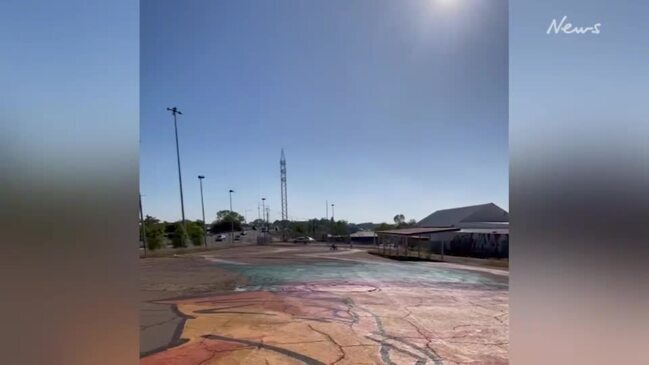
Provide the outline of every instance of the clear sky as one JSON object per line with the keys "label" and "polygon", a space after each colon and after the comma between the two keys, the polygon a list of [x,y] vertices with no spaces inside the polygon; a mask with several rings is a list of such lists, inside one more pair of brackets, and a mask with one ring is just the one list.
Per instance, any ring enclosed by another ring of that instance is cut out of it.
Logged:
{"label": "clear sky", "polygon": [[325,200],[335,204],[336,218],[358,223],[389,221],[398,213],[418,220],[437,209],[492,202],[508,210],[508,65],[507,2],[490,0],[361,1],[211,1],[145,0],[141,7],[141,188],[145,213],[167,220],[180,219],[180,207],[173,120],[166,107],[177,106],[183,113],[178,122],[186,216],[193,220],[201,217],[198,175],[205,175],[204,188],[207,221],[213,220],[217,211],[228,208],[228,189],[234,189],[234,210],[246,215],[249,220],[256,218],[259,199],[266,197],[271,209],[271,221],[280,217],[279,157],[283,147],[287,157],[289,219],[305,219],[325,216]]}

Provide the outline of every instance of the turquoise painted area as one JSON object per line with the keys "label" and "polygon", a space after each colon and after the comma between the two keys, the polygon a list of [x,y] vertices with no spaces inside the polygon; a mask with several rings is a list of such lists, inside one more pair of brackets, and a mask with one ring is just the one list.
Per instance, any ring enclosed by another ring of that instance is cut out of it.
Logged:
{"label": "turquoise painted area", "polygon": [[272,290],[278,286],[287,285],[337,283],[362,284],[370,284],[374,282],[391,283],[399,283],[405,285],[418,285],[477,286],[489,289],[508,289],[507,279],[474,271],[454,269],[437,268],[421,263],[403,262],[394,264],[343,262],[345,261],[325,261],[314,263],[251,264],[247,265],[218,264],[218,266],[238,273],[248,278],[248,286],[243,290]]}

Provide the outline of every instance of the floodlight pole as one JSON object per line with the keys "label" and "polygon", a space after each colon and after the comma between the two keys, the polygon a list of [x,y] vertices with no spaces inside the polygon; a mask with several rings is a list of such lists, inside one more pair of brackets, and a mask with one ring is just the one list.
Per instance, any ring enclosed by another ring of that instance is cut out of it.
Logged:
{"label": "floodlight pole", "polygon": [[327,221],[329,218],[328,212],[328,208],[329,206],[328,201],[325,202],[326,212],[326,217],[325,217]]}
{"label": "floodlight pole", "polygon": [[266,241],[266,238],[265,240],[266,235],[266,231],[264,231],[265,227],[267,230],[267,223],[265,217],[266,217],[265,212],[266,212],[265,203],[266,198],[262,198],[262,223],[263,221],[262,228],[262,235],[264,243],[265,245]]}
{"label": "floodlight pole", "polygon": [[200,185],[201,199],[202,212],[203,224],[204,245],[207,249],[206,230],[205,213],[204,209],[203,188],[202,182],[205,177],[206,176],[199,175],[198,177]]}
{"label": "floodlight pole", "polygon": [[184,206],[183,189],[182,184],[181,167],[180,158],[178,137],[177,124],[177,115],[182,115],[182,112],[175,107],[166,109],[171,112],[174,118],[175,138],[177,153],[177,162],[178,168],[179,184],[181,204],[182,223],[183,229],[187,232],[186,228]]}
{"label": "floodlight pole", "polygon": [[231,231],[231,235],[230,240],[232,245],[233,244],[234,230],[234,218],[232,204],[232,193],[235,191],[231,189],[229,191],[230,209]]}

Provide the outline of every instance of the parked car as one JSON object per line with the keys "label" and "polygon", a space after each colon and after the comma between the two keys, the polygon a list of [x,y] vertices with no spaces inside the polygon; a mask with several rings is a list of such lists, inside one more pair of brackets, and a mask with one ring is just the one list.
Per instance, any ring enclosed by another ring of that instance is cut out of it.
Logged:
{"label": "parked car", "polygon": [[216,234],[215,240],[218,241],[223,241],[227,239],[227,236],[224,234],[218,234],[217,236]]}
{"label": "parked car", "polygon": [[293,240],[294,243],[302,243],[306,244],[311,242],[315,242],[315,239],[312,238],[307,236],[301,236],[303,237],[298,237]]}
{"label": "parked car", "polygon": [[243,236],[247,235],[246,234],[246,232],[245,231],[241,231],[240,235]]}
{"label": "parked car", "polygon": [[240,241],[240,235],[236,235],[234,238],[235,241]]}

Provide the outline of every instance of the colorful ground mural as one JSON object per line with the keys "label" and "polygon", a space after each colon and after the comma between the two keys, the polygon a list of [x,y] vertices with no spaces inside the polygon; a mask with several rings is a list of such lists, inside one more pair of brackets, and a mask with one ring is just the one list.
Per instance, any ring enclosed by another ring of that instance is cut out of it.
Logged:
{"label": "colorful ground mural", "polygon": [[246,277],[248,282],[232,292],[162,302],[175,306],[185,319],[180,332],[178,345],[142,358],[141,365],[165,364],[184,365],[213,364],[418,364],[508,364],[508,286],[506,274],[457,268],[446,264],[399,262],[369,257],[366,253],[353,252],[327,253],[323,249],[301,250],[265,248],[261,253],[220,253],[206,258],[218,266]]}

